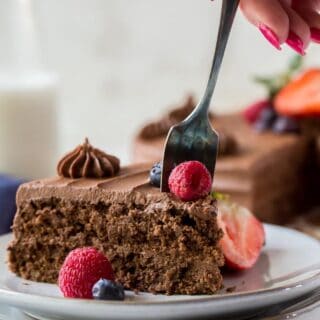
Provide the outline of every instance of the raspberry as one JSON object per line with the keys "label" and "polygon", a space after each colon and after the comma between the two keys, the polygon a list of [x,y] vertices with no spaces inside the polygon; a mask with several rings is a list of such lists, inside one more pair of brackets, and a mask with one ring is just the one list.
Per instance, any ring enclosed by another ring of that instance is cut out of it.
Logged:
{"label": "raspberry", "polygon": [[253,103],[246,108],[243,113],[243,115],[246,121],[250,124],[251,124],[255,123],[258,119],[261,113],[264,109],[272,107],[272,103],[270,100],[266,99],[265,100],[261,100]]}
{"label": "raspberry", "polygon": [[169,187],[170,191],[182,200],[186,201],[195,200],[205,196],[211,191],[212,181],[211,175],[205,166],[201,162],[197,161],[189,161],[180,164],[173,169],[169,177]]}
{"label": "raspberry", "polygon": [[93,286],[99,279],[103,278],[111,280],[114,280],[114,277],[111,265],[107,258],[101,253],[94,248],[88,247],[76,249],[70,252],[66,258],[60,270],[58,282],[60,289],[65,297],[76,298],[83,298],[92,299],[92,290]]}

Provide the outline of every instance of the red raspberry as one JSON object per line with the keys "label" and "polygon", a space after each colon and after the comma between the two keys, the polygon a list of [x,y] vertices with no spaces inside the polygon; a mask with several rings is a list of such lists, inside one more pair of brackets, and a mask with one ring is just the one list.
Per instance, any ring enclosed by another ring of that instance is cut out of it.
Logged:
{"label": "red raspberry", "polygon": [[98,280],[102,278],[110,280],[114,280],[114,277],[111,265],[107,258],[101,253],[94,248],[88,247],[76,249],[70,252],[66,258],[60,270],[58,282],[60,289],[65,297],[76,298],[83,298],[92,299],[92,290],[93,286]]}
{"label": "red raspberry", "polygon": [[180,164],[173,169],[169,177],[169,190],[182,200],[186,201],[195,200],[205,196],[211,191],[212,181],[211,175],[205,166],[201,162],[197,161],[189,161]]}
{"label": "red raspberry", "polygon": [[243,115],[246,121],[250,124],[251,124],[255,123],[258,119],[261,113],[264,109],[270,108],[271,105],[272,107],[272,103],[270,100],[266,99],[262,100],[260,100],[255,102],[250,105],[243,111]]}

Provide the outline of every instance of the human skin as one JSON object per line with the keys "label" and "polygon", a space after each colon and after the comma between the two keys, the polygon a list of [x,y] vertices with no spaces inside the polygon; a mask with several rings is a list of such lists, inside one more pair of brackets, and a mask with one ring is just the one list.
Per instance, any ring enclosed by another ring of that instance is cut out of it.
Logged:
{"label": "human skin", "polygon": [[304,55],[306,49],[311,41],[320,43],[320,0],[240,0],[240,6],[247,19],[258,28],[268,41],[275,47],[280,50],[283,43],[288,45],[299,54]]}

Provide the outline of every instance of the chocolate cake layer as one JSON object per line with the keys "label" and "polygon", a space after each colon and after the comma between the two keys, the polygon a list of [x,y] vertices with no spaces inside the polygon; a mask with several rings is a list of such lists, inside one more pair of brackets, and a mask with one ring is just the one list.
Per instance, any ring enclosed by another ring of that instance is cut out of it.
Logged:
{"label": "chocolate cake layer", "polygon": [[158,188],[152,187],[148,182],[148,172],[144,166],[133,166],[122,169],[118,177],[106,179],[72,179],[58,178],[36,181],[25,184],[20,188],[17,197],[18,209],[13,227],[14,239],[9,248],[9,268],[19,276],[30,280],[56,283],[59,269],[69,251],[78,247],[93,246],[105,253],[111,263],[118,281],[128,289],[169,294],[212,294],[221,288],[222,278],[219,269],[223,264],[223,256],[217,244],[223,232],[217,227],[216,212],[216,201],[210,196],[194,202],[183,202],[169,194],[160,193]]}
{"label": "chocolate cake layer", "polygon": [[[309,200],[305,195],[306,186],[308,182],[307,172],[309,148],[310,144],[308,139],[302,136],[291,134],[276,135],[271,132],[259,134],[244,121],[241,114],[235,114],[224,116],[215,116],[212,122],[214,127],[217,131],[228,132],[236,138],[238,147],[237,152],[230,155],[218,157],[214,179],[214,190],[228,194],[236,202],[249,208],[262,220],[273,223],[284,223],[293,215],[303,210],[305,205],[308,205]],[[137,162],[146,162],[153,163],[161,159],[165,140],[165,136],[149,139],[145,139],[139,135],[134,139],[133,150],[133,160]]]}

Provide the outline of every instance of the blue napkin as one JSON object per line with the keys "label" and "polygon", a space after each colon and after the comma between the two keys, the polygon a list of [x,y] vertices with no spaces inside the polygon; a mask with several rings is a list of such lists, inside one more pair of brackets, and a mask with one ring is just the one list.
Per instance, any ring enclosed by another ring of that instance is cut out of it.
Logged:
{"label": "blue napkin", "polygon": [[0,174],[0,234],[2,234],[10,232],[10,227],[11,227],[16,210],[16,204],[15,200],[17,189],[21,183],[26,182],[22,179],[15,178],[10,176]]}

